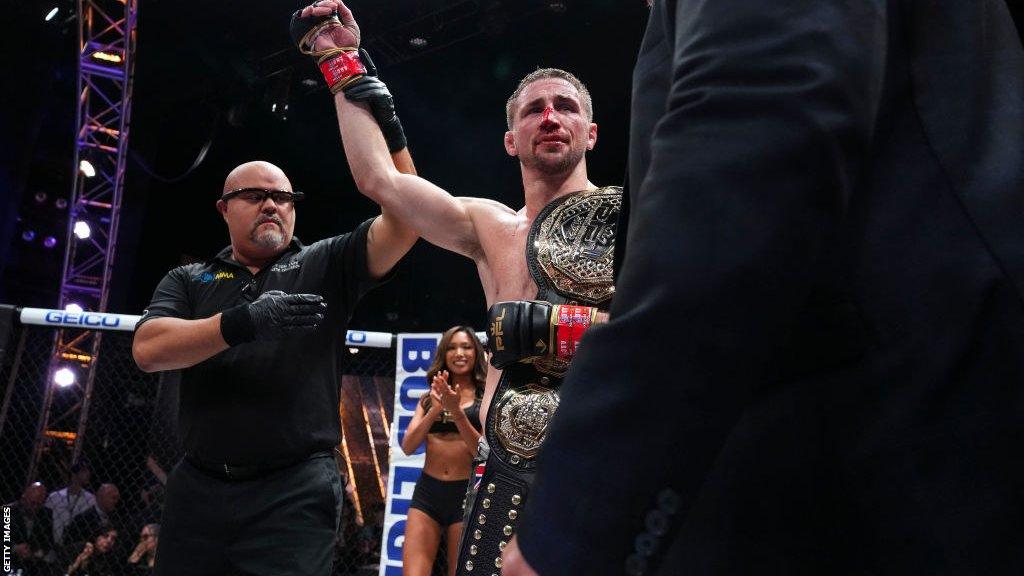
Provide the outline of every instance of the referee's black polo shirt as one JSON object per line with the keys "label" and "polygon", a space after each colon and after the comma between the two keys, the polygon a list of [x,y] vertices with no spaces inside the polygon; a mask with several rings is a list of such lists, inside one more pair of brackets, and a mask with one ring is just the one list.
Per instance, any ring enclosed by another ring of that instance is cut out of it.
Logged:
{"label": "referee's black polo shirt", "polygon": [[278,260],[255,275],[231,258],[230,245],[209,261],[174,268],[163,278],[139,324],[157,317],[204,319],[240,303],[249,302],[268,290],[322,295],[327,305],[326,319],[315,331],[303,336],[237,345],[182,372],[179,419],[185,451],[203,462],[248,465],[290,461],[318,451],[330,450],[340,442],[339,405],[340,365],[347,324],[358,299],[381,281],[371,280],[366,261],[366,239],[372,219],[361,224],[353,232],[304,246],[296,237]]}

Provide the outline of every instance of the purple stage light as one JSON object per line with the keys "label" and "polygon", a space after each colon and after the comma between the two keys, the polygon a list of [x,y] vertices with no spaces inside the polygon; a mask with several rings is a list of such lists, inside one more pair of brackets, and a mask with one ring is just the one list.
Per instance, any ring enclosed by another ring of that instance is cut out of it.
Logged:
{"label": "purple stage light", "polygon": [[43,245],[47,248],[51,249],[55,247],[57,243],[57,239],[52,236],[47,236],[44,240]]}

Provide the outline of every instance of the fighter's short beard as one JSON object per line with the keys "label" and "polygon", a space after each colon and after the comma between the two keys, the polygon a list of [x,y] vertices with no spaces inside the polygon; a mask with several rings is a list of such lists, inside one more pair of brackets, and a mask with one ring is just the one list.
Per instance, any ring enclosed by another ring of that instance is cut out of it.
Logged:
{"label": "fighter's short beard", "polygon": [[554,161],[546,161],[542,160],[536,155],[528,157],[520,156],[520,161],[527,167],[548,175],[558,175],[565,174],[572,171],[584,157],[585,150],[580,150],[570,149],[566,154],[559,159]]}

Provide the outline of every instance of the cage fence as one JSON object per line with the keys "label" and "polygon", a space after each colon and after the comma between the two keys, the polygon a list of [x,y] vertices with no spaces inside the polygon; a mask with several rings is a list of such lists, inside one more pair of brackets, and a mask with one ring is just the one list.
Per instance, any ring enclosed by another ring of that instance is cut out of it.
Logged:
{"label": "cage fence", "polygon": [[[47,491],[45,506],[51,510],[54,527],[52,541],[37,544],[48,548],[20,561],[16,556],[14,569],[22,574],[64,574],[95,527],[85,513],[100,494],[106,502],[115,501],[107,517],[117,531],[116,546],[124,574],[135,573],[126,561],[141,541],[144,527],[160,523],[166,478],[183,454],[177,432],[178,372],[147,374],[137,369],[131,354],[132,332],[104,331],[96,358],[54,359],[55,328],[15,324],[1,327],[9,337],[0,352],[0,502],[16,505],[31,484],[39,481]],[[395,348],[350,347],[343,355],[339,413],[343,434],[337,466],[348,485],[337,545],[334,575],[377,574],[389,456],[389,437],[394,395]],[[86,394],[85,376],[89,362],[96,362],[94,382]],[[84,491],[67,490],[74,476],[85,481]],[[56,371],[61,368],[68,370],[58,377]]]}

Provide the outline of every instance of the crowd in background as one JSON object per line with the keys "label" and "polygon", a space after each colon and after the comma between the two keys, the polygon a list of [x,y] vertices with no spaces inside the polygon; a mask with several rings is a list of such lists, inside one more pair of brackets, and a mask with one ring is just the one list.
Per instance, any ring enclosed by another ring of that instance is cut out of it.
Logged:
{"label": "crowd in background", "polygon": [[[133,511],[126,510],[116,481],[102,482],[91,492],[92,470],[84,460],[71,466],[66,486],[50,492],[41,482],[34,482],[25,487],[19,500],[4,505],[10,510],[12,563],[12,576],[143,576],[152,573],[159,537],[164,491],[163,484],[156,480],[140,492]],[[356,515],[352,503],[353,491],[348,488],[336,555],[335,574],[339,576],[376,573],[383,522],[383,506],[379,505],[364,513],[365,520]]]}

